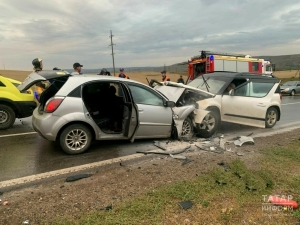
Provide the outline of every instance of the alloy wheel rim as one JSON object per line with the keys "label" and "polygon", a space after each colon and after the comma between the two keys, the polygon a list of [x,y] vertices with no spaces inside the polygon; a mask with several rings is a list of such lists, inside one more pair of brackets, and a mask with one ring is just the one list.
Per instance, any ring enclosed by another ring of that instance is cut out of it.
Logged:
{"label": "alloy wheel rim", "polygon": [[213,129],[215,125],[215,121],[216,122],[214,117],[210,114],[207,114],[204,118],[201,124],[200,123],[200,128],[209,131],[213,130]]}
{"label": "alloy wheel rim", "polygon": [[182,136],[187,135],[191,133],[191,129],[192,129],[190,124],[186,119],[183,123],[182,130]]}
{"label": "alloy wheel rim", "polygon": [[6,122],[7,122],[7,121],[9,117],[7,112],[3,110],[1,110],[0,113],[0,124],[2,124]]}
{"label": "alloy wheel rim", "polygon": [[88,139],[87,135],[85,131],[81,129],[73,129],[75,130],[71,130],[67,135],[65,141],[65,143],[69,149],[76,151],[82,150],[86,145],[88,140]]}
{"label": "alloy wheel rim", "polygon": [[269,125],[273,125],[275,123],[276,119],[276,115],[275,111],[271,111],[268,113],[267,122]]}

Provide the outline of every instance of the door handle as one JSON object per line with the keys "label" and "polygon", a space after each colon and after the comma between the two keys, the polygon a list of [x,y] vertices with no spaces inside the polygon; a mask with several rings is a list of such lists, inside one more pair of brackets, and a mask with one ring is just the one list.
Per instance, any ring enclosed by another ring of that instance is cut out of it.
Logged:
{"label": "door handle", "polygon": [[145,110],[141,109],[138,109],[139,112],[143,112]]}
{"label": "door handle", "polygon": [[258,103],[257,106],[264,107],[266,107],[266,104],[262,103]]}

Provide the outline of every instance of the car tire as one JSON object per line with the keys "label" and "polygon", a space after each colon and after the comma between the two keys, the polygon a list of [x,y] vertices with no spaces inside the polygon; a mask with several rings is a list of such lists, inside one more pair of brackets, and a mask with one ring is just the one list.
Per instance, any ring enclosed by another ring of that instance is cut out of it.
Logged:
{"label": "car tire", "polygon": [[295,94],[295,90],[292,90],[290,94],[290,96],[294,96]]}
{"label": "car tire", "polygon": [[181,137],[188,137],[186,136],[192,137],[194,133],[194,127],[192,122],[190,118],[187,117],[184,121],[182,127]]}
{"label": "car tire", "polygon": [[59,138],[60,145],[64,152],[65,152],[72,155],[79,154],[84,152],[87,151],[91,144],[92,140],[92,134],[89,128],[84,125],[80,124],[74,124],[65,128],[62,132]]}
{"label": "car tire", "polygon": [[10,107],[6,105],[0,105],[0,130],[4,130],[9,128],[14,124],[16,117],[14,110]]}
{"label": "car tire", "polygon": [[219,114],[213,111],[210,111],[204,118],[201,124],[197,124],[197,131],[199,136],[204,138],[208,138],[212,136],[217,130],[219,126],[220,122],[220,118]]}
{"label": "car tire", "polygon": [[278,112],[276,108],[272,107],[271,107],[267,110],[266,114],[265,123],[265,127],[268,128],[272,128],[276,123],[278,119]]}

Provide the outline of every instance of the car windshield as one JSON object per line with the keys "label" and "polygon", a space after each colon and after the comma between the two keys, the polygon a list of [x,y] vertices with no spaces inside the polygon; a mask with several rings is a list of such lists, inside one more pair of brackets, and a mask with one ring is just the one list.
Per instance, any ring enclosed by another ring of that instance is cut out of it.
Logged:
{"label": "car windshield", "polygon": [[285,83],[284,82],[283,86],[296,86],[297,82],[295,81],[289,81]]}
{"label": "car windshield", "polygon": [[[198,78],[189,83],[188,86],[189,86],[200,89],[200,90],[207,91],[207,88],[209,92],[215,94],[219,92],[222,87],[227,83],[225,82],[227,81],[216,78],[209,77],[207,78],[203,77],[205,78]],[[205,79],[207,81],[205,82],[204,79]],[[207,83],[207,85],[205,84],[206,83]]]}

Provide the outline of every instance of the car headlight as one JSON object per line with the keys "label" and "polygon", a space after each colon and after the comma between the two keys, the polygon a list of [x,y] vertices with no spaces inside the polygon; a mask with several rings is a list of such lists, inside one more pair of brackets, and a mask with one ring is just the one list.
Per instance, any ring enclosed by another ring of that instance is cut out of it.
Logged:
{"label": "car headlight", "polygon": [[285,88],[284,91],[289,91],[289,88]]}

